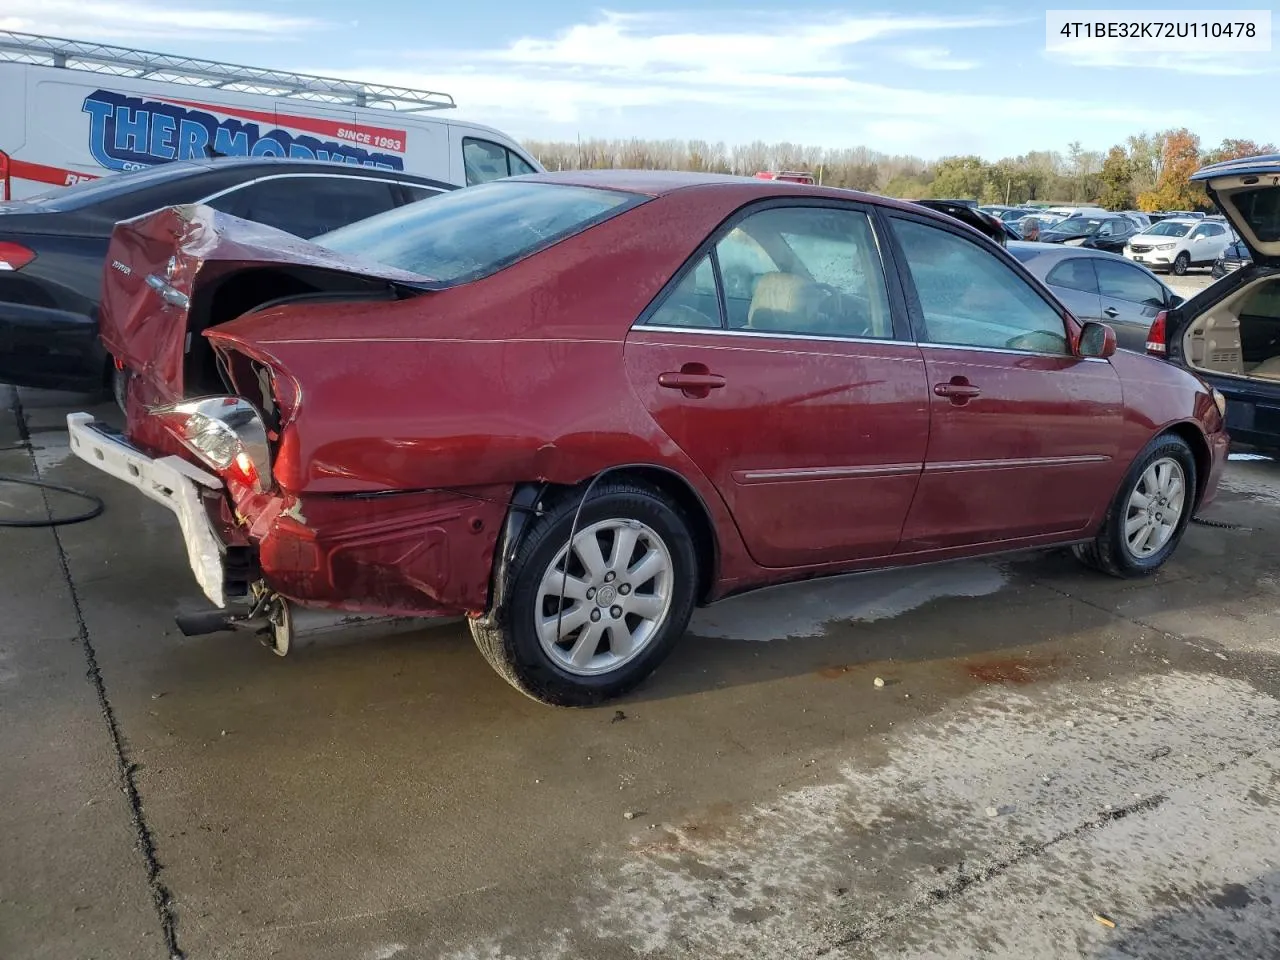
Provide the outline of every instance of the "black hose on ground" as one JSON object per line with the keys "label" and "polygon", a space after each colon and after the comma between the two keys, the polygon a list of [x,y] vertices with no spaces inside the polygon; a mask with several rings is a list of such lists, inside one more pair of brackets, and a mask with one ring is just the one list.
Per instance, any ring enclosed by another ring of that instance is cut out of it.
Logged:
{"label": "black hose on ground", "polygon": [[51,527],[80,523],[94,518],[101,514],[105,507],[103,500],[97,496],[66,486],[45,481],[4,475],[0,475],[0,483],[11,483],[35,487],[44,490],[67,494],[89,502],[93,505],[84,512],[65,517],[57,517],[51,516],[38,519],[8,519],[0,518],[0,527],[32,528]]}

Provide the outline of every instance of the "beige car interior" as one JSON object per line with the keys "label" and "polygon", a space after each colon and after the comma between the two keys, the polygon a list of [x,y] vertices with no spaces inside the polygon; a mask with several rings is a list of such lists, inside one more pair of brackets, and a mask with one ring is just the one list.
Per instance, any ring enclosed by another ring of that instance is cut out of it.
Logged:
{"label": "beige car interior", "polygon": [[1275,321],[1276,328],[1280,331],[1280,278],[1262,278],[1241,289],[1214,306],[1189,327],[1184,338],[1184,352],[1191,367],[1212,373],[1280,381],[1280,344],[1273,356],[1245,359],[1244,341],[1251,339],[1241,325],[1250,323],[1254,317]]}

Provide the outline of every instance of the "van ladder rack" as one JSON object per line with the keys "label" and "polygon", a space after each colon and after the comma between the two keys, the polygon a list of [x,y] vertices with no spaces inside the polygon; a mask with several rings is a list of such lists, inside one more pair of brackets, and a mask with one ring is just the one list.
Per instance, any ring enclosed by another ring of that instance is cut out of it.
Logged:
{"label": "van ladder rack", "polygon": [[114,76],[149,80],[362,108],[377,107],[407,112],[455,108],[456,104],[451,94],[228,64],[109,45],[6,31],[0,31],[0,62],[5,61],[72,69]]}

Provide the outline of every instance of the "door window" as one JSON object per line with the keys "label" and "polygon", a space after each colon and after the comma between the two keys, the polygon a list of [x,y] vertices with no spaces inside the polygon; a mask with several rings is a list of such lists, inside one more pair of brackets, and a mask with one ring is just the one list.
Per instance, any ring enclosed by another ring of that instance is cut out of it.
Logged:
{"label": "door window", "polygon": [[1066,260],[1053,268],[1046,277],[1046,282],[1051,285],[1093,294],[1098,293],[1097,281],[1091,259],[1080,257]]}
{"label": "door window", "polygon": [[1124,263],[1099,259],[1096,264],[1100,294],[1104,296],[1135,303],[1162,306],[1166,304],[1166,295],[1164,289],[1159,282],[1139,269]]}
{"label": "door window", "polygon": [[774,207],[747,216],[716,244],[716,254],[724,281],[729,327],[780,333],[892,339],[893,331],[881,260],[869,219],[862,211],[825,207]]}
{"label": "door window", "polygon": [[398,205],[393,185],[390,181],[330,176],[295,176],[271,178],[252,183],[213,199],[208,205],[234,216],[268,225],[307,239],[392,209]]}
{"label": "door window", "polygon": [[647,325],[704,328],[720,328],[722,324],[711,255],[707,253],[664,299],[659,309],[646,320]]}
{"label": "door window", "polygon": [[414,202],[436,196],[443,192],[442,189],[422,186],[414,184],[402,183],[401,186],[405,190],[410,202]]}
{"label": "door window", "polygon": [[1069,355],[1070,351],[1063,319],[1053,307],[995,254],[942,228],[894,217],[893,230],[901,246],[919,299],[925,329],[918,332],[920,342]]}
{"label": "door window", "polygon": [[535,169],[515,153],[496,143],[475,138],[463,138],[463,157],[467,185],[472,185],[510,176],[536,173]]}

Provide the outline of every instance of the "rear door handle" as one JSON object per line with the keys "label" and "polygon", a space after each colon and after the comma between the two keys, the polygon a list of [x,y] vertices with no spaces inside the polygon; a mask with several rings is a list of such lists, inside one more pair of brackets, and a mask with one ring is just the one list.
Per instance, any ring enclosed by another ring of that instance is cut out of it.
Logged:
{"label": "rear door handle", "polygon": [[658,377],[659,387],[680,390],[685,397],[696,399],[704,399],[709,396],[711,390],[723,388],[726,384],[726,377],[712,373],[704,363],[684,363],[678,372],[661,372]]}
{"label": "rear door handle", "polygon": [[717,389],[725,386],[726,380],[724,376],[708,373],[704,374],[698,373],[666,372],[660,374],[658,380],[660,386],[673,389],[688,390],[694,390]]}
{"label": "rear door handle", "polygon": [[963,405],[973,398],[980,396],[981,392],[979,388],[970,384],[966,378],[957,376],[952,378],[949,382],[934,384],[934,395],[949,398],[954,405]]}
{"label": "rear door handle", "polygon": [[1112,307],[1107,307],[1102,311],[1108,318],[1113,318],[1117,316],[1119,312],[1116,308]]}

